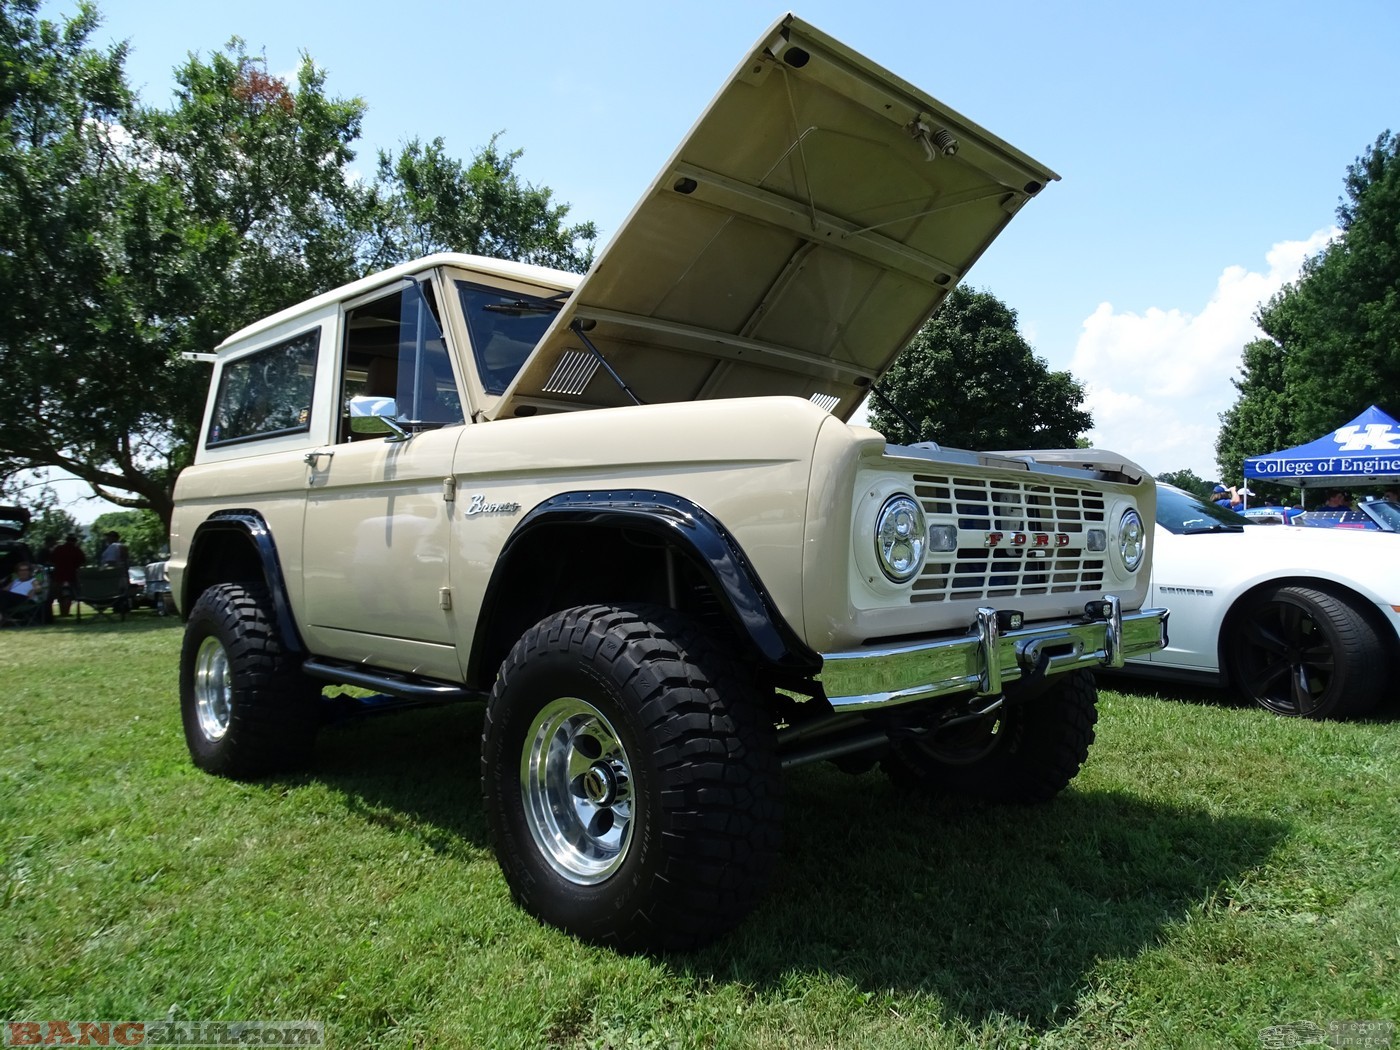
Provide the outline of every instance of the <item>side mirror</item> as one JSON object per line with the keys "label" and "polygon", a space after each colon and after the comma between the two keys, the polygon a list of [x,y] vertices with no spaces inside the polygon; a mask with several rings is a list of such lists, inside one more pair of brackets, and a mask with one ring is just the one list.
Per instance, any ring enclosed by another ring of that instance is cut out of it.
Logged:
{"label": "side mirror", "polygon": [[387,440],[396,441],[407,440],[410,435],[397,423],[398,410],[397,401],[393,397],[363,395],[351,398],[348,404],[348,409],[352,430],[356,432],[380,432],[356,426],[355,420],[376,420],[390,431],[385,435]]}

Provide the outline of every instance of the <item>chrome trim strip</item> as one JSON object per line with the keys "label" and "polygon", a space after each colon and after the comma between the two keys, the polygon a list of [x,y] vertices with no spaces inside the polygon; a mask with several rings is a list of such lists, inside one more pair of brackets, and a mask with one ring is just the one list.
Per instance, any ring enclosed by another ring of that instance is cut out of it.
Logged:
{"label": "chrome trim strip", "polygon": [[1045,670],[1058,673],[1070,670],[1121,667],[1126,659],[1151,653],[1166,646],[1168,611],[1154,608],[1123,614],[1116,597],[1107,596],[1114,613],[1106,620],[1037,624],[1013,632],[998,632],[994,610],[979,608],[977,621],[968,633],[952,638],[823,654],[822,682],[830,704],[840,712],[893,706],[930,698],[959,694],[998,694],[1004,682],[1017,680],[1043,662]]}

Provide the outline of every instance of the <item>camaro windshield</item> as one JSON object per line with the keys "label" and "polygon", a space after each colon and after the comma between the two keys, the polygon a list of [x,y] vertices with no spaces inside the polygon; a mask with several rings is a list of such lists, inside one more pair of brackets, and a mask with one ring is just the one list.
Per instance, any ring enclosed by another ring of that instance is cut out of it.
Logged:
{"label": "camaro windshield", "polygon": [[1365,511],[1387,531],[1400,532],[1400,505],[1384,500],[1373,500],[1362,505],[1362,509]]}
{"label": "camaro windshield", "polygon": [[1158,524],[1177,535],[1233,531],[1258,524],[1233,511],[1169,486],[1159,485],[1157,491],[1157,503],[1156,518]]}

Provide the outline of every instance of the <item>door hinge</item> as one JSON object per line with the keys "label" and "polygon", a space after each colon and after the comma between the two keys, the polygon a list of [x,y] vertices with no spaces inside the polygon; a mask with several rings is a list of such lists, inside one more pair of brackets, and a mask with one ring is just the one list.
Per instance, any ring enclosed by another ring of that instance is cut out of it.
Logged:
{"label": "door hinge", "polygon": [[451,589],[448,587],[439,588],[439,605],[442,610],[452,610],[452,602]]}
{"label": "door hinge", "polygon": [[443,479],[443,497],[444,501],[450,503],[455,501],[456,487],[456,481],[455,477],[450,476]]}

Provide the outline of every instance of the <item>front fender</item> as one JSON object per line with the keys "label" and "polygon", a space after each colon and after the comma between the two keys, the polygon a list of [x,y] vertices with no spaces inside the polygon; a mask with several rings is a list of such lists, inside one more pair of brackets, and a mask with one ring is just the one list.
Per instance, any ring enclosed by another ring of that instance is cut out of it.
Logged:
{"label": "front fender", "polygon": [[576,526],[608,527],[650,534],[686,555],[708,585],[737,635],[759,661],[785,677],[809,678],[819,671],[822,660],[800,638],[783,617],[744,552],[726,528],[703,508],[675,494],[644,490],[615,490],[561,493],[536,506],[517,524],[499,554],[484,595],[468,672],[468,681],[481,681],[484,654],[494,652],[491,637],[492,611],[503,601],[516,560],[525,557],[534,540],[549,528]]}

